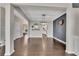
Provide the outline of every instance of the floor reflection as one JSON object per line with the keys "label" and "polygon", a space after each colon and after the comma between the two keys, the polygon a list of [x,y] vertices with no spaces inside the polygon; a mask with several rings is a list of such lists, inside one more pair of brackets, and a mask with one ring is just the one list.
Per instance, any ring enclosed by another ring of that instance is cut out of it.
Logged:
{"label": "floor reflection", "polygon": [[24,40],[24,38],[23,38],[15,40],[15,53],[11,55],[18,56],[64,56],[65,55],[65,51],[64,46],[63,46],[59,43],[58,42],[54,42],[52,38],[42,37],[44,38],[33,38],[27,39],[27,35]]}

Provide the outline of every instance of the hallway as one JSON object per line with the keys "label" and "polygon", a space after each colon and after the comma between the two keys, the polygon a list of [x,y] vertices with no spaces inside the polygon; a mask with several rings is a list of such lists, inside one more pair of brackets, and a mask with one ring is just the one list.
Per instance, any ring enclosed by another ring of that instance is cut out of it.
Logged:
{"label": "hallway", "polygon": [[[79,42],[79,26],[78,28],[79,22],[79,9],[72,7],[72,3],[67,3],[69,4],[65,3],[64,4],[60,3],[50,3],[52,4],[47,3],[43,4],[45,3],[31,4],[33,3],[26,4],[28,3],[17,4],[19,3],[15,4],[16,3],[11,4],[9,3],[7,4],[3,3],[5,4],[0,4],[1,8],[0,6],[0,55],[3,56],[1,55],[8,56],[12,56],[10,55],[15,56],[71,56],[74,54],[77,55],[79,55],[79,46],[78,48]],[[46,37],[42,37],[42,34],[46,34]],[[26,35],[28,36],[25,38],[21,36]],[[72,54],[72,55],[68,55],[71,54]],[[60,42],[62,43],[59,43]]]}
{"label": "hallway", "polygon": [[[62,44],[55,41],[53,41],[53,39],[47,39],[46,40],[44,39],[44,41],[41,38],[30,38],[28,41],[28,42],[27,42],[27,39],[23,39],[22,37],[21,39],[17,39],[17,40],[15,40],[15,53],[14,54],[12,54],[13,56],[64,56],[69,54],[65,54],[65,46]],[[27,42],[27,43],[26,42]],[[44,45],[43,45],[44,44]]]}

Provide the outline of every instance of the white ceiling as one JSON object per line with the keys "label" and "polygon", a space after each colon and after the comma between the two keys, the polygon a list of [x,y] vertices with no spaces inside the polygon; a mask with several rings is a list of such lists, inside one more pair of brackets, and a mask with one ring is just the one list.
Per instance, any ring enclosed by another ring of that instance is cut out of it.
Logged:
{"label": "white ceiling", "polygon": [[42,3],[44,4],[15,4],[18,6],[22,9],[25,14],[30,20],[31,21],[40,21],[41,23],[42,19],[42,14],[46,14],[46,19],[45,17],[46,21],[47,22],[48,22],[52,21],[63,14],[64,13],[66,12],[66,7],[67,9],[68,4],[46,4]]}

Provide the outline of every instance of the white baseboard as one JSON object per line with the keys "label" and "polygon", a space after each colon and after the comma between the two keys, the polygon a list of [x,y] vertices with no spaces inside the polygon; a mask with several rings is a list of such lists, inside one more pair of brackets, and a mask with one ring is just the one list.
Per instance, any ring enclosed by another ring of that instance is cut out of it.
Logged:
{"label": "white baseboard", "polygon": [[5,45],[5,42],[1,42],[0,40],[0,47],[1,47]]}
{"label": "white baseboard", "polygon": [[18,39],[19,38],[24,37],[22,36],[17,36],[19,37],[15,37],[14,40]]}
{"label": "white baseboard", "polygon": [[77,56],[79,56],[76,52],[73,53]]}
{"label": "white baseboard", "polygon": [[66,50],[64,51],[69,54],[73,54],[75,52]]}
{"label": "white baseboard", "polygon": [[54,39],[64,44],[65,44],[67,43],[55,37],[53,37]]}
{"label": "white baseboard", "polygon": [[65,50],[66,53],[71,54],[76,54],[74,55],[79,56],[76,52],[72,51]]}
{"label": "white baseboard", "polygon": [[39,36],[40,37],[30,36],[30,38],[43,38]]}
{"label": "white baseboard", "polygon": [[12,53],[5,53],[4,56],[10,56],[16,51],[14,50],[12,51],[10,52]]}
{"label": "white baseboard", "polygon": [[46,37],[48,38],[52,38],[54,37],[48,36]]}
{"label": "white baseboard", "polygon": [[16,51],[14,50],[10,52],[12,53],[9,55],[11,55]]}
{"label": "white baseboard", "polygon": [[[28,37],[31,38],[43,38],[39,36],[40,37]],[[52,38],[53,40],[53,37],[47,36],[47,38]]]}

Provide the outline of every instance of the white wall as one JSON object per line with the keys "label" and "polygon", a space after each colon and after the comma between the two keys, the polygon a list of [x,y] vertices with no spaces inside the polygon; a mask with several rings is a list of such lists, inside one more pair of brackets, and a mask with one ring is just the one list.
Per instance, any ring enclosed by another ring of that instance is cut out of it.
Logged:
{"label": "white wall", "polygon": [[1,7],[0,10],[0,41],[2,44],[0,46],[3,46],[4,45],[5,35],[5,9]]}
{"label": "white wall", "polygon": [[[30,22],[30,37],[42,37],[42,33],[44,33],[40,30],[32,30],[32,25],[35,23],[40,23],[38,22]],[[47,36],[53,38],[53,21],[49,23],[48,24]],[[41,25],[40,28],[41,30]]]}
{"label": "white wall", "polygon": [[2,46],[6,43],[4,43],[5,37],[5,4],[0,4],[0,43],[2,43],[0,46]]}
{"label": "white wall", "polygon": [[47,35],[48,37],[53,38],[53,21],[49,23],[48,22],[48,26]]}
{"label": "white wall", "polygon": [[1,40],[1,7],[0,9],[0,42]]}
{"label": "white wall", "polygon": [[[23,32],[23,24],[25,24],[25,21],[27,21],[27,19],[24,18],[22,15],[20,16],[17,15],[18,17],[21,17],[21,18],[19,18],[19,20],[18,19],[15,19],[15,17],[14,16],[15,14],[14,14],[14,7],[11,4],[7,3],[7,4],[0,4],[0,7],[2,7],[5,8],[5,17],[4,18],[5,18],[5,24],[2,24],[5,25],[5,29],[4,29],[5,31],[4,32],[5,32],[5,35],[3,35],[5,39],[5,55],[11,55],[14,52],[14,40],[16,37],[15,38],[16,30],[15,30],[15,26],[17,28],[17,26],[19,26],[20,29],[20,33],[18,34],[18,35],[16,35],[19,38],[19,36],[21,36]],[[16,26],[15,24],[17,24],[18,23],[18,25]],[[17,20],[20,22],[17,22]],[[0,33],[1,34],[2,31]],[[26,20],[24,21],[24,20]],[[0,24],[1,25],[1,23]],[[29,34],[29,32],[28,33]],[[21,34],[19,35],[19,34]],[[20,12],[21,12],[21,11]],[[15,21],[16,20],[16,21]],[[20,20],[21,20],[21,21]],[[23,21],[22,20],[23,20]],[[28,22],[27,22],[28,23]],[[28,25],[29,26],[29,25]],[[1,27],[1,26],[0,26]],[[2,28],[1,29],[2,29]]]}
{"label": "white wall", "polygon": [[67,20],[66,24],[67,22],[66,27],[67,25],[66,30],[66,52],[71,53],[73,52],[73,31],[74,27],[73,29],[74,23],[74,17],[72,8],[68,8],[67,11]]}
{"label": "white wall", "polygon": [[10,45],[11,55],[14,51],[14,28],[13,30],[14,26],[14,14],[13,10],[14,10],[13,6],[11,4],[10,9],[11,7],[10,11],[11,15],[10,13],[10,38],[11,42],[10,40]]}
{"label": "white wall", "polygon": [[14,23],[13,25],[14,21],[14,15],[13,10],[14,10],[12,6],[13,5],[7,4],[5,6],[5,13],[6,11],[5,16],[5,55],[9,55],[13,53],[14,51],[14,46],[13,33],[12,35],[13,31],[12,33],[13,29],[11,28],[14,28]]}
{"label": "white wall", "polygon": [[79,8],[68,8],[67,11],[67,33],[66,37],[67,35],[66,42],[66,52],[71,53],[76,53],[74,54],[79,55],[79,45],[78,47],[79,43]]}
{"label": "white wall", "polygon": [[[30,35],[29,28],[29,20],[25,18],[24,18],[22,14],[18,12],[19,11],[15,9],[14,11],[15,19],[15,26],[14,31],[15,29],[15,35],[14,39],[15,39],[19,38],[23,36],[23,32],[25,32],[25,29],[28,29],[27,36],[28,38],[26,39],[28,39]],[[24,25],[25,23],[26,27],[24,29]]]}
{"label": "white wall", "polygon": [[[28,26],[28,22],[26,23],[24,23],[23,19],[19,18],[20,17],[15,16],[14,21],[14,40],[23,36],[23,32],[26,30],[22,27],[24,27],[23,24],[26,24],[27,25],[26,29]],[[27,21],[27,20],[26,19],[26,21]]]}
{"label": "white wall", "polygon": [[75,54],[79,55],[79,8],[73,8],[73,12],[74,16],[73,14],[74,18],[74,24],[73,29],[74,27],[73,32],[73,50],[75,53]]}
{"label": "white wall", "polygon": [[[39,30],[32,30],[32,25],[37,22],[30,22],[30,37],[42,37],[41,31]],[[38,21],[37,23],[39,23]]]}
{"label": "white wall", "polygon": [[[5,20],[3,22],[6,24],[3,24],[5,29],[4,30],[5,34],[3,35],[5,39],[5,55],[10,55],[14,50],[14,43],[13,45],[14,41],[13,38],[11,38],[13,35],[10,36],[11,32],[10,34],[11,30],[10,29],[10,25],[11,19],[12,21],[14,17],[13,16],[13,9],[11,5],[7,3],[8,4],[2,3],[4,4],[0,4],[0,8],[1,7],[5,9],[5,16],[4,14],[5,18],[4,16]],[[12,26],[12,25],[11,24],[11,26]],[[1,29],[2,29],[2,28],[1,27]]]}
{"label": "white wall", "polygon": [[14,40],[23,36],[23,32],[21,31],[24,31],[20,28],[22,28],[22,24],[23,24],[20,18],[19,18],[15,16],[14,21]]}

